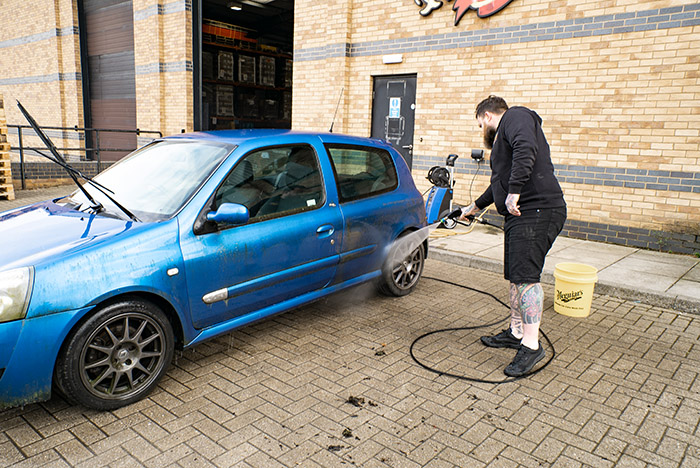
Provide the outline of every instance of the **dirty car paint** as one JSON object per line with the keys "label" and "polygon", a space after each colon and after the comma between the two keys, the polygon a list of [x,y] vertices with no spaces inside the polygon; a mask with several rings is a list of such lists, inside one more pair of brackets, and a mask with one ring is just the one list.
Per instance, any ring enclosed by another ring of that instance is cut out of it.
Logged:
{"label": "dirty car paint", "polygon": [[[180,210],[169,218],[143,222],[110,213],[88,214],[59,199],[0,213],[0,240],[13,247],[0,249],[0,272],[23,267],[32,267],[33,283],[25,318],[0,324],[0,408],[49,399],[51,393],[54,365],[63,345],[80,323],[106,303],[135,295],[158,304],[172,323],[178,346],[186,347],[338,291],[376,278],[389,245],[399,234],[425,226],[424,203],[401,156],[387,144],[374,140],[340,135],[268,130],[185,134],[171,137],[167,141],[216,141],[236,148],[211,173]],[[214,192],[244,155],[259,149],[294,144],[309,145],[317,152],[323,183],[323,203],[303,212],[197,235],[195,226],[210,205]],[[393,159],[400,179],[396,189],[378,196],[340,204],[334,173],[324,145],[330,143],[367,146],[388,151]],[[208,304],[202,299],[207,293],[225,290],[228,298]]]}

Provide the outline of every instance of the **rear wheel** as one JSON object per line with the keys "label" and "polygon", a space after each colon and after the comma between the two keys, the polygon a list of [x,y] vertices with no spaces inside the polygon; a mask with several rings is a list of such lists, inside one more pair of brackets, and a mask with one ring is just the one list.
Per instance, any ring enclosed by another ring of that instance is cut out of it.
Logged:
{"label": "rear wheel", "polygon": [[156,306],[148,302],[137,300],[127,300],[107,306],[96,313],[71,334],[58,359],[55,374],[57,385],[69,399],[86,407],[101,410],[110,410],[130,404],[143,398],[154,388],[169,366],[174,350],[174,336],[171,325],[164,313]]}
{"label": "rear wheel", "polygon": [[413,236],[410,235],[399,238],[392,247],[389,254],[386,259],[382,268],[382,276],[379,282],[378,288],[381,294],[392,296],[403,296],[408,294],[413,291],[419,280],[423,271],[425,259],[425,248],[423,242],[419,242],[417,246],[410,245]]}

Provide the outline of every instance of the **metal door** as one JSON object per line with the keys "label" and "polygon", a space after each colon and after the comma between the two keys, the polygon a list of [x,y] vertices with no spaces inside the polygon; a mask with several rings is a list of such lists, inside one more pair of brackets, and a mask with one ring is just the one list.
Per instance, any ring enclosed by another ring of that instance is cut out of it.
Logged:
{"label": "metal door", "polygon": [[[134,29],[132,0],[83,0],[86,30],[80,33],[86,35],[87,52],[83,56],[88,62],[88,76],[84,77],[89,84],[90,113],[91,121],[87,123],[94,128],[126,129],[131,130],[137,129],[136,118],[135,72],[134,49]],[[136,148],[137,144],[136,134],[130,133],[120,133],[106,132],[100,134],[99,146],[105,148]],[[128,152],[105,152],[101,159],[118,160]]]}
{"label": "metal door", "polygon": [[412,167],[413,143],[415,113],[416,75],[401,75],[397,76],[384,76],[374,77],[374,83],[371,136],[388,141],[401,153],[410,168]]}

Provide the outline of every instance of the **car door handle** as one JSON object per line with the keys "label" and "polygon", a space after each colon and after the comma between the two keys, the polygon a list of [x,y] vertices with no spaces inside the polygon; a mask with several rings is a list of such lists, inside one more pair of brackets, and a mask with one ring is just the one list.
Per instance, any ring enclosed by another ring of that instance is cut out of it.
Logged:
{"label": "car door handle", "polygon": [[323,225],[319,227],[318,227],[316,231],[319,238],[324,238],[330,236],[334,233],[334,227],[331,225]]}

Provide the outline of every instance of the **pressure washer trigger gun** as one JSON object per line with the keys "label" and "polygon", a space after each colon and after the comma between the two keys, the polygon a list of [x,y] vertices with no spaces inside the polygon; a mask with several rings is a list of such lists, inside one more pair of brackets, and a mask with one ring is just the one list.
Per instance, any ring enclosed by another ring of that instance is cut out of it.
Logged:
{"label": "pressure washer trigger gun", "polygon": [[475,218],[475,216],[473,215],[468,216],[469,224],[458,221],[462,214],[462,207],[457,207],[443,218],[439,221],[444,224],[446,221],[455,223],[467,226],[471,225]]}
{"label": "pressure washer trigger gun", "polygon": [[444,218],[452,220],[457,220],[461,217],[462,213],[462,209],[461,207],[457,207]]}

